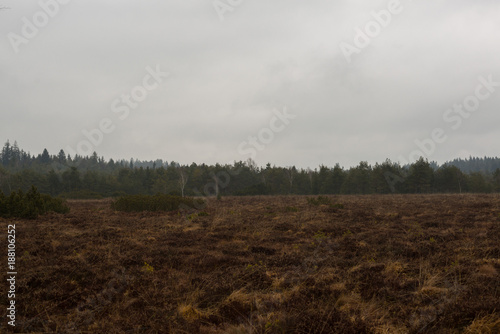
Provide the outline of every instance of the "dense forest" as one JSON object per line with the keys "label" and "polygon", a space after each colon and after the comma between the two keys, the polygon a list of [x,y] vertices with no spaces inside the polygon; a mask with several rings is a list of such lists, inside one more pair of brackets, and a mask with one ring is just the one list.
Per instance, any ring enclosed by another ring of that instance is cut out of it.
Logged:
{"label": "dense forest", "polygon": [[5,193],[21,189],[27,192],[33,184],[42,193],[70,198],[94,198],[116,196],[127,194],[153,194],[160,193],[195,196],[314,194],[456,193],[465,192],[483,193],[500,191],[500,158],[474,158],[454,160],[440,166],[423,158],[409,165],[402,166],[389,160],[372,165],[362,161],[355,167],[344,169],[338,164],[332,167],[322,165],[314,169],[299,169],[295,167],[279,167],[268,164],[264,167],[259,167],[251,160],[235,162],[230,165],[212,165],[200,164],[182,165],[177,162],[125,160],[115,161],[111,159],[107,161],[95,153],[91,156],[69,156],[62,149],[55,155],[51,155],[46,149],[36,156],[32,155],[7,141],[3,147],[0,156],[0,190]]}

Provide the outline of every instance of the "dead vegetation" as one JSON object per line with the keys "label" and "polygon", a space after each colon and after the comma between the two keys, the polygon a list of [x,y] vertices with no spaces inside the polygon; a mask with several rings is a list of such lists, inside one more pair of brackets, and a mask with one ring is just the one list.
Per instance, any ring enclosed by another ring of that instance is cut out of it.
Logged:
{"label": "dead vegetation", "polygon": [[[210,201],[203,212],[152,212],[128,213],[111,211],[109,200],[70,201],[71,211],[67,216],[53,213],[35,220],[2,220],[3,226],[16,222],[18,255],[18,322],[16,332],[94,333],[499,333],[500,326],[500,197],[496,195],[396,195],[392,196],[343,196],[309,200],[305,197],[244,197]],[[7,299],[3,295],[1,302],[4,317]]]}

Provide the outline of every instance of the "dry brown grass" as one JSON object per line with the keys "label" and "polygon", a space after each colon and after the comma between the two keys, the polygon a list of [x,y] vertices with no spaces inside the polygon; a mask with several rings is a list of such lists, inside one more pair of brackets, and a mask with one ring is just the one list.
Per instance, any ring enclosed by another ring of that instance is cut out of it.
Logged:
{"label": "dry brown grass", "polygon": [[478,333],[485,334],[489,334],[500,333],[500,316],[497,312],[496,314],[492,314],[484,316],[479,316],[474,319],[470,325],[465,328],[464,334],[474,334]]}
{"label": "dry brown grass", "polygon": [[[18,279],[18,332],[91,333],[398,333],[498,333],[500,302],[500,195],[398,195],[394,196],[331,196],[331,203],[342,203],[344,208],[309,204],[304,196],[225,198],[221,201],[210,201],[202,216],[194,212],[119,213],[111,210],[109,200],[70,201],[72,211],[67,215],[51,214],[33,221],[16,220],[19,270]],[[4,296],[0,302],[3,311],[7,300]],[[4,226],[12,222],[0,220]]]}

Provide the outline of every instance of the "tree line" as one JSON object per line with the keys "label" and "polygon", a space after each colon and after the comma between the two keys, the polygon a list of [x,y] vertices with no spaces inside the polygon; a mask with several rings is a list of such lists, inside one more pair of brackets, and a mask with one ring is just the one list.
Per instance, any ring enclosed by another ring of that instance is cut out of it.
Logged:
{"label": "tree line", "polygon": [[[389,160],[371,165],[363,161],[354,167],[346,169],[337,164],[333,168],[322,165],[315,169],[299,169],[293,166],[287,167],[272,166],[258,167],[251,159],[223,165],[219,164],[212,165],[200,164],[182,165],[173,161],[167,162],[159,159],[154,161],[123,160],[117,161],[111,159],[107,161],[95,153],[91,156],[68,156],[61,149],[57,155],[50,155],[46,149],[36,156],[19,149],[18,145],[7,142],[0,153],[0,191],[8,194],[19,189],[26,191],[35,186],[41,193],[72,198],[93,198],[125,195],[154,194],[160,193],[184,196],[272,195],[300,194],[305,195],[332,194],[379,194],[402,193],[487,193],[500,191],[500,169],[490,170],[500,159],[496,158],[483,159],[489,167],[482,167],[483,171],[474,171],[471,163],[467,172],[452,163],[444,164],[440,166],[423,158],[409,165],[402,166]],[[480,165],[478,157],[469,159],[476,167]],[[463,166],[465,160],[455,160]]]}

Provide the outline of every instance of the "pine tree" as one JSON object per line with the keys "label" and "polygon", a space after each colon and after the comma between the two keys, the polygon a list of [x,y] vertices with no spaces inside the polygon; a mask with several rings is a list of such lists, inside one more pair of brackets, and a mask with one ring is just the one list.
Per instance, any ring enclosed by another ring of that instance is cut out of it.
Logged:
{"label": "pine tree", "polygon": [[43,164],[49,164],[51,162],[51,158],[47,149],[44,149],[40,159],[40,162]]}
{"label": "pine tree", "polygon": [[67,160],[66,157],[65,152],[61,149],[58,154],[58,162],[61,164],[66,164]]}
{"label": "pine tree", "polygon": [[11,154],[11,160],[9,163],[10,166],[15,168],[19,167],[21,158],[21,153],[17,143],[17,141],[15,141],[13,147],[12,145]]}
{"label": "pine tree", "polygon": [[3,166],[9,166],[9,165],[11,158],[11,146],[9,141],[8,139],[6,143],[5,143],[1,153],[1,159]]}

